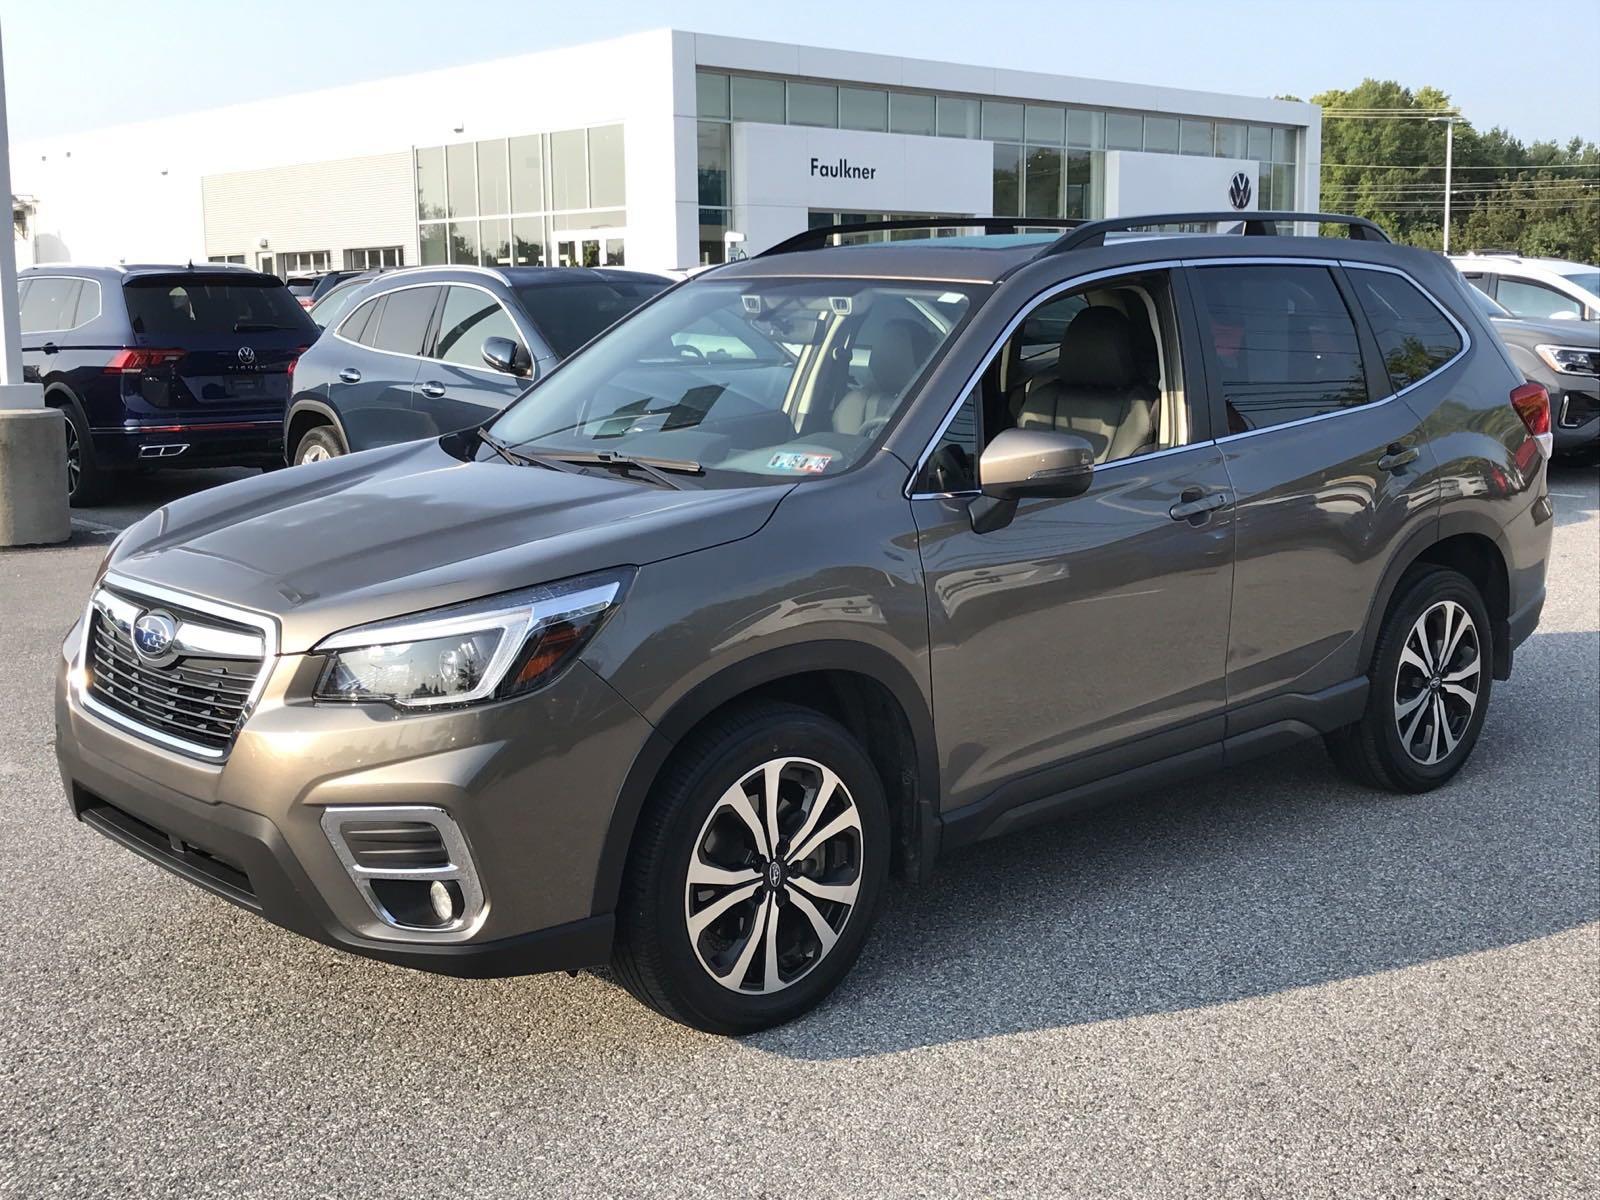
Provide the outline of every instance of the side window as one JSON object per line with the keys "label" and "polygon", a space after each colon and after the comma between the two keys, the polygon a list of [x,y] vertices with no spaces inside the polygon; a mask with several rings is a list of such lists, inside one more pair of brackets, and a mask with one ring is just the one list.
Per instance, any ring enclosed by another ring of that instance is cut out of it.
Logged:
{"label": "side window", "polygon": [[1580,302],[1546,285],[1501,276],[1496,297],[1502,306],[1518,317],[1538,319],[1581,317],[1583,308]]}
{"label": "side window", "polygon": [[75,278],[63,277],[37,276],[29,281],[30,285],[20,307],[19,318],[21,333],[62,331],[72,328],[81,281]]}
{"label": "side window", "polygon": [[376,322],[376,333],[369,329],[364,332],[362,342],[376,349],[415,356],[422,354],[424,339],[440,288],[424,286],[398,290],[387,294],[385,305]]}
{"label": "side window", "polygon": [[371,345],[369,338],[377,329],[377,313],[384,300],[381,296],[368,301],[355,310],[337,329],[338,335],[350,341],[365,345]]}
{"label": "side window", "polygon": [[1392,386],[1398,391],[1437,370],[1461,351],[1463,343],[1456,329],[1439,307],[1407,280],[1389,272],[1351,268],[1348,273],[1359,302],[1372,327]]}
{"label": "side window", "polygon": [[99,283],[91,280],[82,280],[80,286],[75,311],[71,326],[74,329],[85,325],[99,317],[101,313],[101,292]]}
{"label": "side window", "polygon": [[1199,267],[1193,271],[1203,340],[1208,343],[1217,366],[1216,382],[1226,401],[1228,434],[1262,429],[1365,404],[1370,400],[1354,321],[1328,269],[1315,266],[1250,265]]}
{"label": "side window", "polygon": [[433,357],[459,366],[484,367],[481,351],[485,340],[492,337],[508,338],[521,344],[522,339],[505,309],[495,297],[479,289],[455,286],[447,289]]}
{"label": "side window", "polygon": [[994,353],[975,387],[962,402],[930,454],[916,489],[922,492],[956,492],[976,490],[981,449],[1000,432],[1011,428],[1049,430],[1079,436],[1093,448],[1097,464],[1111,463],[1190,443],[1194,436],[1184,388],[1176,316],[1167,272],[1133,272],[1049,299],[1028,312],[1004,345]]}

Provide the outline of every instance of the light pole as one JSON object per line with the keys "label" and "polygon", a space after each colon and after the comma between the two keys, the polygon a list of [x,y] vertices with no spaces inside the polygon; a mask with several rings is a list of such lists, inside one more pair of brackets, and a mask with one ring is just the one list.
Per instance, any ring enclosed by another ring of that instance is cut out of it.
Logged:
{"label": "light pole", "polygon": [[1450,231],[1453,164],[1453,126],[1459,118],[1455,116],[1431,118],[1432,122],[1443,122],[1446,126],[1446,137],[1442,248],[1443,254],[1448,255],[1450,250]]}
{"label": "light pole", "polygon": [[0,241],[0,546],[61,542],[70,535],[64,420],[60,411],[46,406],[41,384],[27,381],[23,374],[14,239],[14,204],[9,171],[9,143],[5,112],[3,50],[0,46],[0,193],[7,201],[9,231]]}

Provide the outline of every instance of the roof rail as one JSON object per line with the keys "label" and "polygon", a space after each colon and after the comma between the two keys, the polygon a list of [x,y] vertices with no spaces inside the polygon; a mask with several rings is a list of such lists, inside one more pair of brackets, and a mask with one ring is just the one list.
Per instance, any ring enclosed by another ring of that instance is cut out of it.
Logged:
{"label": "roof rail", "polygon": [[1391,240],[1381,228],[1366,218],[1343,214],[1284,211],[1234,211],[1222,212],[1152,213],[1082,222],[1044,249],[1038,257],[1043,258],[1077,249],[1104,245],[1106,234],[1160,225],[1223,222],[1242,225],[1242,233],[1247,236],[1277,236],[1275,225],[1280,222],[1300,222],[1349,226],[1351,239],[1386,242]]}
{"label": "roof rail", "polygon": [[981,228],[988,232],[1000,234],[1016,233],[1028,229],[1053,229],[1072,230],[1084,224],[1082,220],[1057,218],[975,217],[946,216],[922,218],[901,218],[886,220],[840,223],[813,228],[792,236],[759,253],[754,257],[764,257],[824,247],[830,237],[870,232],[951,228]]}
{"label": "roof rail", "polygon": [[393,268],[384,272],[392,275],[406,273],[425,271],[459,271],[485,274],[510,287],[512,281],[499,269],[470,264],[418,264]]}

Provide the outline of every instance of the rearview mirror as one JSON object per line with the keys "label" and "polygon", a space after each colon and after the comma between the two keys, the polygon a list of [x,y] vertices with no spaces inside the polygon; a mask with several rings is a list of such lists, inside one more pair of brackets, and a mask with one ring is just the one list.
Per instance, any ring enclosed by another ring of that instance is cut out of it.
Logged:
{"label": "rearview mirror", "polygon": [[1090,444],[1080,436],[1048,430],[1008,429],[996,435],[981,454],[978,466],[980,496],[973,503],[970,510],[974,530],[982,534],[1010,523],[1020,499],[1032,497],[1068,498],[1082,494],[1092,483],[1095,454]]}
{"label": "rearview mirror", "polygon": [[484,341],[481,350],[483,361],[490,367],[501,372],[514,375],[525,375],[532,365],[530,355],[525,347],[513,339],[502,337],[490,337]]}

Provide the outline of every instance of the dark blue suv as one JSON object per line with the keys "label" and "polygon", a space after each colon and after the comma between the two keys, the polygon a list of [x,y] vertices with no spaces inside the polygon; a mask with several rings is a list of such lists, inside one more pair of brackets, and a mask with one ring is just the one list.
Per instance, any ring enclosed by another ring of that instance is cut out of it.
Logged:
{"label": "dark blue suv", "polygon": [[316,339],[318,330],[280,279],[246,269],[209,264],[197,267],[154,265],[117,267],[39,266],[19,274],[19,307],[25,379],[43,384],[46,401],[66,414],[69,491],[72,503],[79,506],[105,498],[119,469],[233,465],[270,467],[282,464],[282,429],[293,362]]}
{"label": "dark blue suv", "polygon": [[407,268],[385,273],[369,283],[347,315],[333,324],[295,366],[283,441],[291,462],[298,464],[476,426],[502,409],[563,358],[674,281],[661,275],[607,268],[493,268],[454,266]]}

